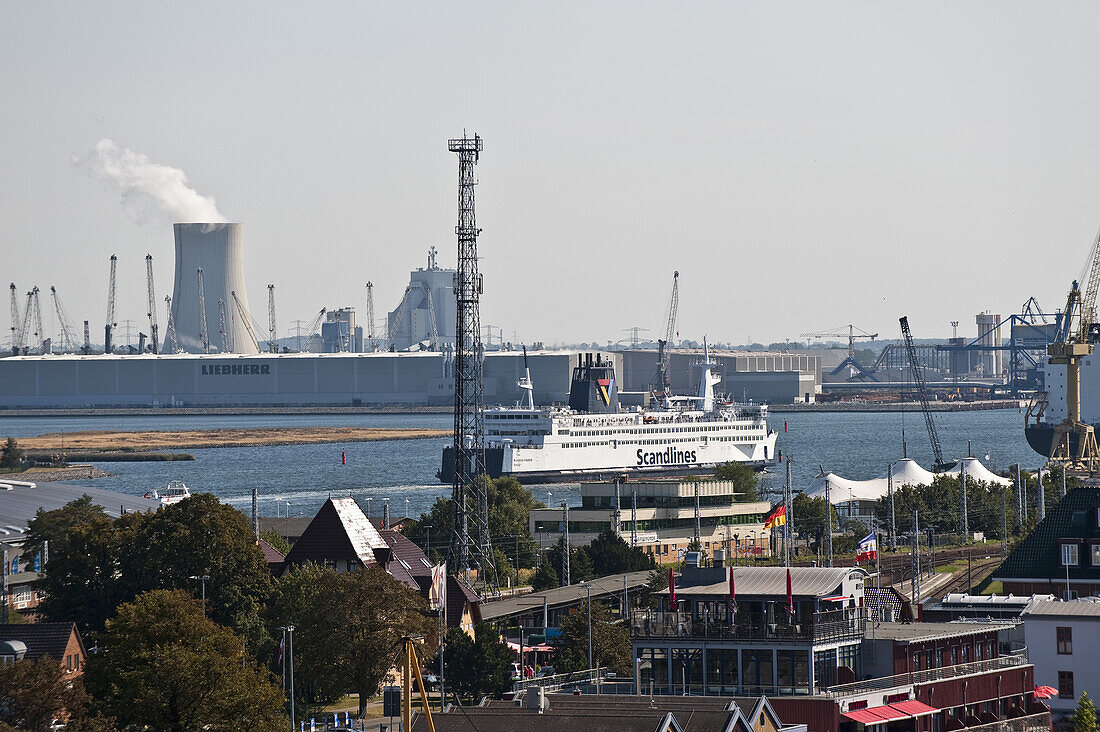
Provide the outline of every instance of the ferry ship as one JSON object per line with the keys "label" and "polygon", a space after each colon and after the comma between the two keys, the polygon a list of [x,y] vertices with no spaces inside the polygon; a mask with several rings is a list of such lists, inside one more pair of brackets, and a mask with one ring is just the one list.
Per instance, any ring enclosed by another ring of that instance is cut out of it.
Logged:
{"label": "ferry ship", "polygon": [[[621,409],[613,363],[591,355],[579,356],[572,373],[568,407],[535,408],[529,368],[517,384],[526,393],[524,406],[484,409],[487,472],[491,477],[512,476],[525,483],[673,476],[698,473],[727,462],[740,462],[759,470],[778,462],[775,448],[777,433],[767,429],[767,405],[737,404],[717,398],[713,388],[721,381],[715,375],[705,346],[697,396],[664,398],[657,409]],[[446,484],[453,480],[453,447],[445,447],[439,479]]]}

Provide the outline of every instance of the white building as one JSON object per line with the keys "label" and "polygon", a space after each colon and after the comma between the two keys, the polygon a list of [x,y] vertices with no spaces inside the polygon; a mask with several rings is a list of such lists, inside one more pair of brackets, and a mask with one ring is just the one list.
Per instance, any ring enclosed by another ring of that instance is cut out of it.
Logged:
{"label": "white building", "polygon": [[[695,535],[695,504],[698,491],[700,538],[703,550],[726,549],[727,555],[749,557],[769,553],[770,532],[764,529],[764,521],[772,507],[767,501],[740,502],[732,481],[707,480],[697,481],[672,479],[615,483],[585,483],[581,485],[582,507],[568,510],[571,545],[587,545],[601,532],[613,528],[630,544],[633,535],[637,545],[661,561],[675,560],[678,550],[685,550]],[[556,543],[561,536],[564,511],[560,508],[534,509],[530,514],[530,531],[544,547]],[[616,509],[617,491],[622,506]],[[636,506],[636,526],[631,518]]]}
{"label": "white building", "polygon": [[1100,601],[1093,599],[1067,601],[1037,600],[1031,603],[1021,616],[1024,624],[1024,636],[1030,662],[1035,666],[1035,685],[1047,685],[1058,689],[1058,695],[1046,700],[1051,709],[1056,730],[1059,722],[1072,713],[1082,692],[1087,692],[1094,701],[1100,693],[1095,664],[1100,656]]}

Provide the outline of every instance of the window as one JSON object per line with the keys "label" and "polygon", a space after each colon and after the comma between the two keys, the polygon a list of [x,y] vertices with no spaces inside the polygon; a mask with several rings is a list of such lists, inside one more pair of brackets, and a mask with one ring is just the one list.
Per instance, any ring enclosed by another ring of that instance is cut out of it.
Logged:
{"label": "window", "polygon": [[961,657],[962,663],[968,663],[970,660],[969,655],[970,645],[963,645],[962,650]]}
{"label": "window", "polygon": [[1069,543],[1061,545],[1061,562],[1062,566],[1076,566],[1078,563],[1078,546],[1075,544],[1067,544]]}
{"label": "window", "polygon": [[942,647],[935,650],[935,667],[939,668],[944,666],[944,652]]}
{"label": "window", "polygon": [[1071,699],[1075,698],[1074,691],[1074,683],[1073,672],[1069,671],[1058,671],[1058,692],[1059,698],[1066,699]]}
{"label": "window", "polygon": [[1060,655],[1068,655],[1072,654],[1072,627],[1056,627],[1056,652]]}
{"label": "window", "polygon": [[952,646],[950,649],[950,657],[952,666],[959,664],[959,650],[958,646]]}
{"label": "window", "polygon": [[1091,562],[1093,566],[1100,566],[1100,544],[1092,544],[1091,549]]}

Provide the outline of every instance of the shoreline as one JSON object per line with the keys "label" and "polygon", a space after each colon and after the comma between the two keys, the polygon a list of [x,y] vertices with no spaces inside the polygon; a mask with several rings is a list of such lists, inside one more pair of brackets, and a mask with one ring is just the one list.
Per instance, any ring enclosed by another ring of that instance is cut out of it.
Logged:
{"label": "shoreline", "polygon": [[203,430],[103,431],[86,431],[59,433],[48,433],[18,439],[20,446],[28,452],[37,454],[53,452],[133,454],[137,455],[168,451],[240,447],[253,447],[441,438],[452,434],[449,430],[417,428],[301,427],[268,427],[264,428],[230,428]]}

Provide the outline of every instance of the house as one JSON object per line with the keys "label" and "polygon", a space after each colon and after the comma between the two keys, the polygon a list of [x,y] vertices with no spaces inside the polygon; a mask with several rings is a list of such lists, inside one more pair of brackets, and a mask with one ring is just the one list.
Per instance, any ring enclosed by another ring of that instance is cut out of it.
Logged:
{"label": "house", "polygon": [[83,674],[87,652],[82,638],[74,623],[58,622],[49,623],[19,624],[0,624],[0,643],[20,641],[26,648],[24,659],[35,661],[44,656],[50,657],[61,663],[66,678],[75,678]]}
{"label": "house", "polygon": [[[641,694],[722,695],[763,695],[786,724],[804,724],[809,732],[950,732],[1011,720],[1015,732],[1050,728],[1049,710],[1034,698],[1034,669],[1023,649],[1013,648],[1009,638],[1014,622],[966,623],[886,622],[881,618],[903,616],[901,596],[875,592],[876,607],[868,608],[864,571],[858,568],[780,567],[726,567],[720,551],[711,562],[699,553],[690,553],[679,577],[675,577],[676,607],[670,607],[671,593],[663,590],[661,609],[633,612],[631,619],[635,685]],[[731,609],[731,572],[736,603]]]}
{"label": "house", "polygon": [[1094,699],[1100,691],[1092,664],[1100,657],[1100,601],[1094,600],[1059,601],[1051,599],[1037,599],[1029,604],[1021,616],[1024,628],[1024,636],[1030,660],[1034,665],[1038,684],[1054,687],[1058,690],[1057,696],[1048,699],[1056,729],[1068,726],[1065,717],[1072,713],[1082,693],[1086,692]]}
{"label": "house", "polygon": [[993,579],[1003,582],[1004,591],[1015,595],[1052,594],[1058,597],[1083,597],[1100,593],[1100,487],[1080,487],[1069,491],[1047,514],[1031,533],[1020,542],[993,573]]}
{"label": "house", "polygon": [[258,539],[258,544],[270,572],[273,577],[281,576],[285,562],[285,556],[262,539]]}
{"label": "house", "polygon": [[[342,573],[371,565],[381,566],[393,577],[425,597],[429,596],[433,566],[422,550],[396,529],[379,529],[365,514],[353,498],[328,498],[292,546],[283,563],[282,573],[294,566],[309,563],[321,564]],[[459,627],[472,633],[475,625],[480,620],[479,597],[471,588],[454,576],[447,576],[446,619],[448,627]]]}

